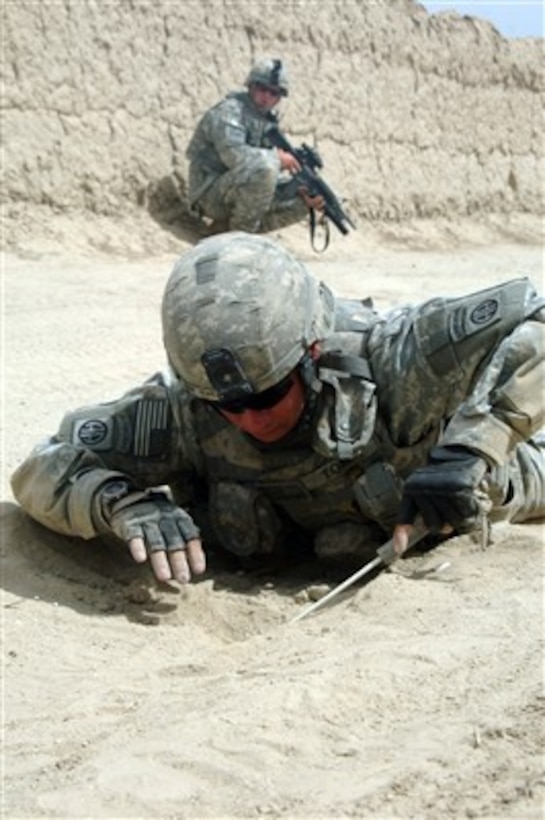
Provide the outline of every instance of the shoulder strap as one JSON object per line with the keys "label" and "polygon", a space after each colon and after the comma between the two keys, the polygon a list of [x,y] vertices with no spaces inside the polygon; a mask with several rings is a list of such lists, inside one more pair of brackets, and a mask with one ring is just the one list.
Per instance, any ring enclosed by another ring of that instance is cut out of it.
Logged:
{"label": "shoulder strap", "polygon": [[332,351],[326,352],[319,357],[318,364],[318,368],[325,368],[373,382],[373,377],[367,360],[360,357],[348,355]]}

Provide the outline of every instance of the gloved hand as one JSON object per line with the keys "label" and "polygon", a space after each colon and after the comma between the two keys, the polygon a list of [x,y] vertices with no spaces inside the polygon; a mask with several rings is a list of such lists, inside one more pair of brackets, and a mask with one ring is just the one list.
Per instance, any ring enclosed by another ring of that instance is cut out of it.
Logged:
{"label": "gloved hand", "polygon": [[189,581],[192,573],[197,574],[204,572],[206,564],[199,531],[188,513],[171,502],[162,492],[129,492],[126,496],[111,504],[105,516],[112,531],[122,540],[128,544],[132,557],[139,563],[144,562],[149,554],[151,566],[158,580],[165,581],[173,578],[182,583]]}
{"label": "gloved hand", "polygon": [[430,451],[428,464],[416,470],[409,476],[404,485],[400,511],[399,524],[412,524],[416,516],[420,514],[430,532],[437,533],[449,525],[459,533],[470,532],[478,525],[484,510],[490,506],[483,481],[489,467],[482,458],[461,446],[437,446]]}

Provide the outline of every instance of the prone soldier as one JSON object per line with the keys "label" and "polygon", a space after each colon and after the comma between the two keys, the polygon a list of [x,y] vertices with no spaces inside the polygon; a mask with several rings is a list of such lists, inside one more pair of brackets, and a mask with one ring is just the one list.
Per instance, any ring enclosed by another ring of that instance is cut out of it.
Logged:
{"label": "prone soldier", "polygon": [[202,240],[178,260],[167,283],[162,304],[163,337],[170,367],[116,401],[67,413],[57,433],[34,449],[12,476],[13,493],[28,514],[55,531],[88,539],[104,535],[125,542],[137,563],[149,559],[157,579],[184,582],[206,570],[203,544],[217,544],[238,556],[266,556],[307,540],[319,558],[347,556],[364,560],[384,535],[393,533],[400,552],[405,548],[408,529],[419,515],[431,533],[472,531],[487,520],[521,522],[542,517],[545,512],[545,441],[543,434],[545,304],[525,277],[459,298],[434,298],[422,304],[399,306],[380,314],[364,302],[338,298],[277,242],[237,231]]}

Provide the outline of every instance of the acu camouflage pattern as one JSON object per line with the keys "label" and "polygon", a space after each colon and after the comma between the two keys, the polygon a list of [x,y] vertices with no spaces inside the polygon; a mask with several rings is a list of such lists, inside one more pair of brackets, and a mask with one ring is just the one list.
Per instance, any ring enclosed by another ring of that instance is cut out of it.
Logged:
{"label": "acu camouflage pattern", "polygon": [[285,64],[282,60],[270,58],[261,58],[254,63],[245,81],[245,85],[248,89],[252,84],[257,83],[274,88],[277,88],[282,96],[288,96],[289,90],[289,82]]}
{"label": "acu camouflage pattern", "polygon": [[[378,534],[374,546],[394,524],[404,477],[426,462],[429,450],[437,443],[471,447],[485,457],[490,466],[491,519],[521,521],[545,516],[545,450],[542,392],[535,387],[544,383],[545,318],[542,303],[527,280],[517,280],[461,299],[437,299],[417,307],[405,306],[381,316],[358,302],[336,303],[336,326],[327,336],[311,389],[308,407],[299,427],[278,445],[261,446],[232,426],[206,402],[191,397],[182,381],[160,375],[116,402],[68,414],[56,436],[38,447],[12,477],[15,496],[30,515],[53,529],[89,538],[102,531],[96,510],[100,487],[123,474],[137,489],[166,484],[202,529],[205,545],[216,542],[236,553],[266,552],[310,538],[319,554],[330,555],[343,549],[366,557],[372,533]],[[136,432],[139,405],[152,399],[168,405],[168,413],[145,414],[149,430]],[[91,441],[98,428],[90,424],[91,437],[81,441],[82,424],[99,420],[106,426],[103,442]]]}
{"label": "acu camouflage pattern", "polygon": [[232,92],[208,111],[199,122],[186,152],[189,162],[189,197],[191,206],[212,219],[226,222],[230,230],[254,232],[274,230],[303,220],[308,213],[303,201],[297,194],[298,183],[288,174],[281,173],[279,156],[266,137],[266,128],[277,119],[273,113],[261,111],[255,106],[247,92]]}
{"label": "acu camouflage pattern", "polygon": [[203,355],[216,350],[226,350],[234,357],[253,392],[258,393],[279,382],[293,370],[313,343],[330,335],[334,320],[334,299],[327,287],[310,275],[303,265],[276,243],[265,238],[240,233],[231,233],[204,240],[178,261],[166,285],[162,306],[163,340],[173,369],[185,382],[192,393],[200,398],[215,401],[221,400],[218,386],[212,383],[203,363]]}

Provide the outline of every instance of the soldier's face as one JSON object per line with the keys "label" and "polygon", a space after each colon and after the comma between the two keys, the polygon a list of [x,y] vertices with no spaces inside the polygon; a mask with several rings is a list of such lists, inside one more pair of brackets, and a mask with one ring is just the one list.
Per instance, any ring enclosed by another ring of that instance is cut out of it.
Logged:
{"label": "soldier's face", "polygon": [[229,422],[254,438],[264,443],[274,443],[285,437],[295,426],[301,417],[305,404],[305,390],[300,374],[294,372],[287,390],[275,403],[270,406],[257,409],[251,407],[238,409],[237,412],[231,412],[224,408],[220,409],[221,413]]}
{"label": "soldier's face", "polygon": [[281,96],[279,89],[270,87],[259,83],[254,83],[250,86],[249,93],[251,98],[255,106],[260,109],[266,111],[270,110],[276,106],[279,103]]}

